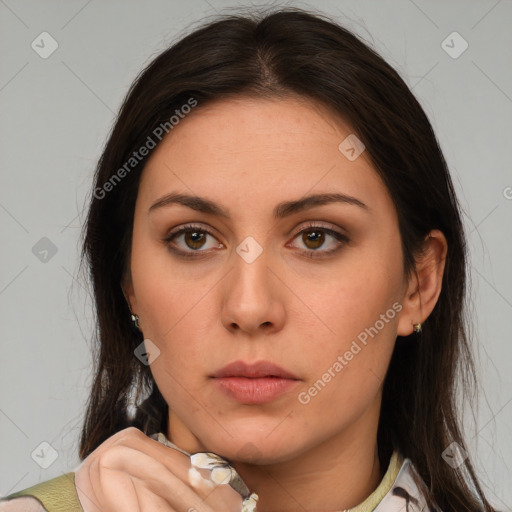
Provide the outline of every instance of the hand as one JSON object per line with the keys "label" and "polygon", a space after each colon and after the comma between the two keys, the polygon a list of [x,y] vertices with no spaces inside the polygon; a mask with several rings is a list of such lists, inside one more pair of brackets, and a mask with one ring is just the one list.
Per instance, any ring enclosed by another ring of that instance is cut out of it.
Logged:
{"label": "hand", "polygon": [[[87,457],[75,473],[75,486],[84,512],[240,512],[242,508],[242,496],[226,483],[217,484],[197,478],[197,469],[193,469],[189,480],[189,470],[192,466],[190,457],[149,437],[134,427],[129,427],[110,437]],[[199,469],[200,476],[208,478],[211,471],[204,469]]]}

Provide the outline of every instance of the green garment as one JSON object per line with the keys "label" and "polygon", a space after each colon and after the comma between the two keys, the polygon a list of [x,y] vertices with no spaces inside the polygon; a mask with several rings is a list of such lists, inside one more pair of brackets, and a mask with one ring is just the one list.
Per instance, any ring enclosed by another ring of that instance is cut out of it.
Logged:
{"label": "green garment", "polygon": [[[7,500],[24,496],[31,496],[39,500],[41,506],[40,510],[47,512],[83,512],[74,484],[74,472],[70,472],[20,491],[3,498]],[[4,503],[0,503],[0,511],[5,509],[6,511],[27,510],[20,502],[20,508],[15,508],[14,504],[15,500],[11,506],[8,501]],[[37,510],[35,503],[33,511]]]}

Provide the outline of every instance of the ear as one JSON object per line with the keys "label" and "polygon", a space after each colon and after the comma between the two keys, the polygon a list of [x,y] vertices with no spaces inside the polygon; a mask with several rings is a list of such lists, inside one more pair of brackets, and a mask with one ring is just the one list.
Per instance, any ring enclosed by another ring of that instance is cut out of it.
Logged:
{"label": "ear", "polygon": [[121,283],[121,287],[129,308],[131,312],[135,314],[137,310],[137,304],[134,291],[133,284],[131,276],[131,272],[128,270],[124,275]]}
{"label": "ear", "polygon": [[423,246],[415,261],[415,267],[408,280],[407,289],[402,302],[403,309],[400,315],[397,334],[401,336],[407,336],[412,333],[414,324],[423,323],[428,317],[434,308],[440,295],[447,251],[447,242],[443,233],[439,230],[432,230],[425,239]]}

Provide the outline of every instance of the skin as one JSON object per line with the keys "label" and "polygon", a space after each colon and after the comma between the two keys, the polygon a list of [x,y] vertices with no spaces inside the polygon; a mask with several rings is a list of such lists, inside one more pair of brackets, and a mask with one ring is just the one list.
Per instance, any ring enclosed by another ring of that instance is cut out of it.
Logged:
{"label": "skin", "polygon": [[[268,100],[239,97],[198,106],[167,135],[148,160],[141,178],[135,212],[130,269],[123,286],[131,310],[139,316],[142,332],[161,352],[151,365],[152,374],[169,407],[169,439],[188,452],[211,451],[230,460],[251,490],[259,494],[258,510],[337,510],[357,506],[377,487],[386,469],[379,465],[376,440],[383,382],[397,336],[411,334],[414,323],[423,322],[433,309],[440,292],[447,242],[440,231],[431,231],[415,273],[404,275],[397,213],[388,192],[365,152],[351,162],[337,147],[353,131],[321,105],[298,98]],[[269,360],[299,377],[296,387],[269,403],[254,405],[239,403],[218,389],[210,375],[236,359],[250,362]],[[397,303],[402,307],[366,345],[305,405],[298,400],[299,392],[306,392],[351,347],[352,341]],[[320,193],[341,193],[357,198],[367,207],[333,202],[275,220],[272,213],[276,204]],[[149,210],[158,199],[173,191],[208,198],[230,212],[230,220],[175,204]],[[250,235],[262,247],[262,253],[250,264],[235,249]],[[341,242],[324,230],[323,245],[313,237],[320,228],[330,228],[349,238]],[[165,242],[171,230],[192,223],[196,228]],[[169,247],[200,256],[195,259],[182,259]],[[189,236],[198,228],[209,231],[199,242]],[[328,256],[325,251],[338,247]]]}
{"label": "skin", "polygon": [[[151,439],[134,427],[129,427],[118,432],[105,441],[85,459],[75,473],[75,485],[80,503],[84,512],[137,512],[145,511],[166,512],[240,512],[242,500],[240,495],[227,484],[218,485],[213,489],[200,480],[195,486],[188,480],[188,472],[191,467],[190,458],[178,451],[164,446],[156,441]],[[203,478],[208,476],[208,470],[201,470]]]}

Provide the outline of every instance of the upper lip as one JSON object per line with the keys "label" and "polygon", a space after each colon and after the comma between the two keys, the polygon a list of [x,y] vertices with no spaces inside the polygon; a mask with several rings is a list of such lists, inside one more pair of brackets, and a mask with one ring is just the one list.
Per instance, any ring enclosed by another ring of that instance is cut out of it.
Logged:
{"label": "upper lip", "polygon": [[296,376],[275,364],[269,361],[260,361],[253,363],[246,363],[243,361],[235,361],[225,366],[221,369],[213,374],[212,376],[216,378],[235,377],[262,378],[263,377],[277,377],[298,380]]}

